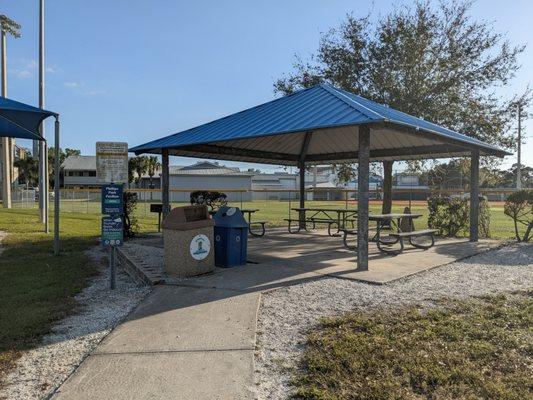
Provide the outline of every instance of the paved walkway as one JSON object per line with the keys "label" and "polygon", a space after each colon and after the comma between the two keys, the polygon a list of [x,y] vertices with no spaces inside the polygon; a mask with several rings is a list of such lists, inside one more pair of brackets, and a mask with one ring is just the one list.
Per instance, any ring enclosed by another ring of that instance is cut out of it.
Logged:
{"label": "paved walkway", "polygon": [[[430,269],[484,251],[500,244],[496,241],[482,241],[476,244],[463,240],[439,240],[434,248],[427,251],[411,249],[396,257],[384,256],[375,251],[371,255],[370,272],[355,272],[354,253],[341,247],[338,238],[331,238],[323,233],[294,235],[277,232],[262,238],[250,239],[249,257],[254,263],[241,267],[227,269],[217,268],[214,274],[178,281],[173,285],[157,286],[144,302],[98,346],[59,390],[54,399],[117,399],[254,399],[253,375],[256,323],[261,292],[329,276],[344,279],[352,279],[381,284]],[[162,250],[158,238],[142,242],[142,251],[135,256],[154,264],[158,259],[162,264]]]}
{"label": "paved walkway", "polygon": [[157,286],[144,302],[118,327],[109,335],[62,386],[53,399],[83,399],[248,399],[253,398],[253,359],[257,314],[261,292],[244,293],[232,290],[205,288],[169,286]]}

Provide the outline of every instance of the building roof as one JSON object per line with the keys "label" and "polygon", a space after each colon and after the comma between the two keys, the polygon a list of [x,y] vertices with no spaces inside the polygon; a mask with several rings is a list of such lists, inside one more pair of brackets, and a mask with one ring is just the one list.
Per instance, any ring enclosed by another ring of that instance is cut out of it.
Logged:
{"label": "building roof", "polygon": [[315,163],[350,161],[357,159],[359,125],[365,124],[371,127],[371,159],[375,160],[449,157],[469,154],[473,148],[483,154],[503,157],[508,153],[496,147],[421,119],[326,84],[319,84],[314,86],[208,123],[134,147],[129,150],[137,154],[146,153],[160,154],[163,148],[173,155],[290,165],[297,165],[303,148],[307,148],[306,162]]}
{"label": "building roof", "polygon": [[65,159],[65,161],[61,164],[61,168],[66,170],[79,171],[89,171],[96,170],[96,156],[71,155]]}
{"label": "building roof", "polygon": [[230,168],[224,167],[222,166],[218,168],[208,168],[190,169],[186,167],[176,166],[169,166],[169,175],[176,175],[209,176],[252,176],[254,173],[244,172]]}

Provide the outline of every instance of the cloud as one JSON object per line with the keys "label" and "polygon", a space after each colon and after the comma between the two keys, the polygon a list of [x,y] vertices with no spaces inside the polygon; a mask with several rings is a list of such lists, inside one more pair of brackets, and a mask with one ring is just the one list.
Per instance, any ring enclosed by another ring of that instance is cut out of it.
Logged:
{"label": "cloud", "polygon": [[57,73],[57,70],[56,69],[51,67],[47,67],[46,70],[46,72],[53,74]]}
{"label": "cloud", "polygon": [[37,69],[38,65],[38,63],[35,59],[31,59],[26,62],[26,68],[29,69]]}
{"label": "cloud", "polygon": [[71,82],[64,82],[64,86],[79,94],[83,96],[94,96],[107,95],[108,93],[106,89],[100,88],[86,88],[85,82],[79,82],[73,81]]}
{"label": "cloud", "polygon": [[16,69],[10,69],[9,68],[8,73],[15,76],[16,77],[21,79],[25,79],[33,77],[33,73],[31,71],[23,69],[24,70]]}
{"label": "cloud", "polygon": [[79,88],[83,86],[84,86],[84,84],[79,82],[65,82],[64,85],[65,86],[69,88]]}

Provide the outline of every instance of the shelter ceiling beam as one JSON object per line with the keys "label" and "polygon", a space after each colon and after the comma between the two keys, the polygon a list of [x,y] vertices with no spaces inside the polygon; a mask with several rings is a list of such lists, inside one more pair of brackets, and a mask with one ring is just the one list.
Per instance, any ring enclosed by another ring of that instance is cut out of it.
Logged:
{"label": "shelter ceiling beam", "polygon": [[[393,149],[378,149],[370,151],[370,158],[398,157],[423,155],[455,153],[460,152],[467,152],[468,150],[457,146],[443,145],[433,145],[429,146],[411,147]],[[306,161],[311,162],[326,161],[358,159],[358,151],[354,151],[350,152],[334,153],[307,156]]]}
{"label": "shelter ceiling beam", "polygon": [[285,161],[299,161],[299,155],[255,150],[213,145],[207,144],[201,144],[203,145],[186,146],[180,147],[180,150],[189,151],[193,151],[203,153],[207,153],[216,155],[235,156],[258,158]]}

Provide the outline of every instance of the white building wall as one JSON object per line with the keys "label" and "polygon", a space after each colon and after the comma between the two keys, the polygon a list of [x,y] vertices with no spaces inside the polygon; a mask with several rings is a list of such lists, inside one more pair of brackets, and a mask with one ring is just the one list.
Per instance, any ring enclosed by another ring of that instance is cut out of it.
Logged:
{"label": "white building wall", "polygon": [[[171,175],[169,178],[170,189],[179,189],[204,190],[218,190],[223,192],[228,189],[245,190],[251,190],[251,176],[203,176],[181,175]],[[190,202],[190,192],[172,192],[171,190],[170,195],[171,202]],[[226,192],[229,201],[235,202],[240,201],[251,201],[251,193],[236,193]]]}

